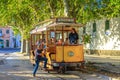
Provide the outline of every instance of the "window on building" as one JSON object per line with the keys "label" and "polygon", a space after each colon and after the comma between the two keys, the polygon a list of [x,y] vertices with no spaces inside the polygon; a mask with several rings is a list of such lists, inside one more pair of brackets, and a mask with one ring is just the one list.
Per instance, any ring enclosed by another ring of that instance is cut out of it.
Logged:
{"label": "window on building", "polygon": [[0,29],[0,33],[2,33],[2,29]]}
{"label": "window on building", "polygon": [[83,34],[87,33],[86,32],[86,27],[83,27]]}
{"label": "window on building", "polygon": [[107,20],[105,22],[105,34],[109,36],[111,34],[110,27],[110,22],[111,21]]}
{"label": "window on building", "polygon": [[93,25],[93,32],[96,32],[96,22],[94,22]]}
{"label": "window on building", "polygon": [[2,29],[0,29],[0,36],[2,36]]}
{"label": "window on building", "polygon": [[0,48],[4,48],[4,40],[2,39],[0,39]]}
{"label": "window on building", "polygon": [[9,34],[9,30],[6,30],[6,34]]}
{"label": "window on building", "polygon": [[110,26],[109,25],[109,20],[106,20],[105,23],[105,31],[109,30]]}
{"label": "window on building", "polygon": [[9,40],[6,40],[6,47],[9,47]]}

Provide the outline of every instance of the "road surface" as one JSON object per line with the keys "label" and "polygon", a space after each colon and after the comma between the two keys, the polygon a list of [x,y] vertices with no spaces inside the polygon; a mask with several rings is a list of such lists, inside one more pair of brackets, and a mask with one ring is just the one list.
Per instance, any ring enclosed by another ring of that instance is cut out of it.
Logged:
{"label": "road surface", "polygon": [[[33,67],[29,61],[29,57],[27,56],[23,56],[23,54],[18,53],[19,49],[0,49],[0,80],[115,80],[113,79],[110,77],[109,77],[102,75],[94,73],[83,73],[80,71],[67,71],[66,74],[58,74],[55,72],[51,72],[49,73],[45,71],[43,71],[39,69],[36,76],[38,77],[33,77],[32,74]],[[117,78],[116,80],[118,80]]]}

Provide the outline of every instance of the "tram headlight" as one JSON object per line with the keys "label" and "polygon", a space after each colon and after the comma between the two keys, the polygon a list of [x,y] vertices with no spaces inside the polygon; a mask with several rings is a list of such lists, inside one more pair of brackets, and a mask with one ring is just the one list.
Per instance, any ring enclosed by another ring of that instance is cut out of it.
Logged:
{"label": "tram headlight", "polygon": [[68,52],[68,56],[72,57],[73,55],[74,57],[74,52],[70,51]]}

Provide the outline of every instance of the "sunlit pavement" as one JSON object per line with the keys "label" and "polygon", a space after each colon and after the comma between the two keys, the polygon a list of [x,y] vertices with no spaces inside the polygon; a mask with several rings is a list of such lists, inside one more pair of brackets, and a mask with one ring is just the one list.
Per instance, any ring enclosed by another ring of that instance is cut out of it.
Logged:
{"label": "sunlit pavement", "polygon": [[86,61],[97,62],[106,63],[110,63],[114,65],[120,65],[120,56],[110,56],[100,55],[102,56],[94,55],[85,55],[85,59]]}
{"label": "sunlit pavement", "polygon": [[49,74],[48,72],[44,71],[42,71],[39,69],[36,76],[38,77],[33,77],[32,74],[33,67],[31,63],[29,61],[29,57],[27,56],[23,56],[23,54],[18,53],[14,52],[12,53],[10,53],[6,55],[7,54],[0,54],[0,80],[119,80],[117,79],[112,79],[108,77],[104,76],[100,76],[96,74],[88,74],[76,71],[70,71],[66,72],[69,74],[56,74],[56,72],[52,72]]}

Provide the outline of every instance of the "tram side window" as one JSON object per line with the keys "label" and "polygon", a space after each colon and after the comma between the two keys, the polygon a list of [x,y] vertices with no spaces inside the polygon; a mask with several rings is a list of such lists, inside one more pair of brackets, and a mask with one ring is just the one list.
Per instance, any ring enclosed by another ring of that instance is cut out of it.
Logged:
{"label": "tram side window", "polygon": [[50,35],[48,41],[49,39],[49,44],[54,44],[55,42],[55,32],[50,32]]}
{"label": "tram side window", "polygon": [[51,32],[50,35],[51,38],[55,37],[55,32]]}
{"label": "tram side window", "polygon": [[68,45],[69,44],[69,40],[68,35],[69,31],[65,32],[64,33],[64,44]]}
{"label": "tram side window", "polygon": [[56,41],[60,41],[58,40],[62,39],[62,33],[58,32],[56,34]]}
{"label": "tram side window", "polygon": [[67,37],[64,42],[67,46],[69,43],[69,39]]}

